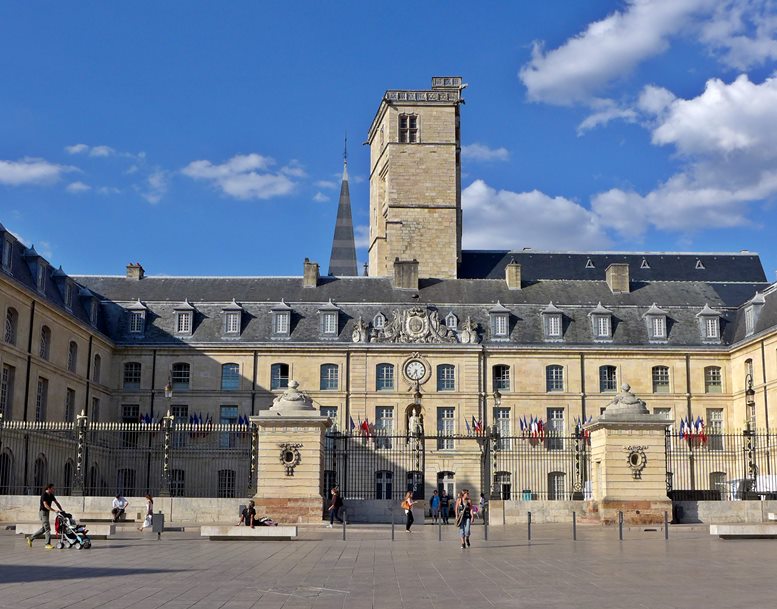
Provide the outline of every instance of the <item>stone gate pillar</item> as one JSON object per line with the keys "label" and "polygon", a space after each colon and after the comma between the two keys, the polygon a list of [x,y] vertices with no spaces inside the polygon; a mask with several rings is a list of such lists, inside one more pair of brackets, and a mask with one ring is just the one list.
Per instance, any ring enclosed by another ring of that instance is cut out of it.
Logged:
{"label": "stone gate pillar", "polygon": [[584,427],[590,432],[593,498],[597,505],[601,520],[606,523],[618,522],[618,511],[624,512],[624,521],[633,524],[657,524],[663,522],[664,511],[671,513],[671,502],[667,497],[665,434],[666,427],[673,422],[662,415],[650,414],[644,402],[631,393],[629,384],[623,384],[622,391],[606,408],[603,414]]}
{"label": "stone gate pillar", "polygon": [[321,493],[325,431],[331,424],[330,418],[319,415],[308,396],[298,390],[298,382],[290,380],[287,391],[275,399],[272,407],[249,419],[258,427],[258,472],[257,491],[254,498],[258,517],[268,516],[283,524],[321,523],[324,498]]}

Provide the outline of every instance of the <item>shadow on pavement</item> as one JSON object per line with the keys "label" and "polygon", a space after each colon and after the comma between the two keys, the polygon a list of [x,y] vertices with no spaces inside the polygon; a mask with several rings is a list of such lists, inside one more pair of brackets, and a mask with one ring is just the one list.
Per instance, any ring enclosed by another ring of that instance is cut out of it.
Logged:
{"label": "shadow on pavement", "polygon": [[174,573],[184,571],[179,569],[149,569],[84,567],[80,565],[76,566],[60,567],[48,565],[43,566],[21,565],[3,565],[0,571],[0,584],[58,580],[124,576],[128,575],[162,573]]}

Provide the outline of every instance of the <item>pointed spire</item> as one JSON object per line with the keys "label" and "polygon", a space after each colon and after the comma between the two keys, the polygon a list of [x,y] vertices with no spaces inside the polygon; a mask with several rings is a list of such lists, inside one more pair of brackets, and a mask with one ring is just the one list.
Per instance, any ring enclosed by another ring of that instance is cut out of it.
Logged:
{"label": "pointed spire", "polygon": [[329,275],[340,276],[358,276],[352,218],[347,167],[347,134],[344,144],[344,165],[337,217],[329,265]]}

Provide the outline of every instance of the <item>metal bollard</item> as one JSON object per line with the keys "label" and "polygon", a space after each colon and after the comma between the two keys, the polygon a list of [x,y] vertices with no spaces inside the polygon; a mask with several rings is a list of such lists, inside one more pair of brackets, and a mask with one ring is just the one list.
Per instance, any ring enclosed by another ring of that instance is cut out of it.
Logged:
{"label": "metal bollard", "polygon": [[528,513],[528,541],[531,541],[532,537],[531,532],[532,519],[532,515],[530,511]]}
{"label": "metal bollard", "polygon": [[483,517],[484,529],[484,540],[488,542],[488,521],[487,514],[488,506],[484,505],[482,517]]}
{"label": "metal bollard", "polygon": [[394,509],[392,508],[390,509],[391,519],[391,540],[394,541],[395,539],[395,520]]}
{"label": "metal bollard", "polygon": [[575,541],[577,540],[576,521],[576,512],[572,511],[572,526],[573,540]]}
{"label": "metal bollard", "polygon": [[442,519],[440,518],[438,518],[438,541],[442,542]]}
{"label": "metal bollard", "polygon": [[505,526],[506,524],[506,502],[504,499],[502,502],[502,525]]}
{"label": "metal bollard", "polygon": [[619,511],[618,514],[619,539],[621,541],[623,541],[623,512]]}
{"label": "metal bollard", "polygon": [[342,538],[344,542],[346,540],[346,536],[347,514],[347,510],[343,508],[342,515]]}
{"label": "metal bollard", "polygon": [[668,512],[664,510],[664,539],[667,540],[669,539],[668,518]]}

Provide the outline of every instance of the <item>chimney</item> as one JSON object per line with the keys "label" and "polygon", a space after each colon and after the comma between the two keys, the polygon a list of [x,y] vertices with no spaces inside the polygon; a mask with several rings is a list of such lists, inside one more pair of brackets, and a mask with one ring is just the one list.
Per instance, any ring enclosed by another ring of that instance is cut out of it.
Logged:
{"label": "chimney", "polygon": [[144,278],[144,270],[141,264],[136,262],[137,263],[129,263],[126,267],[126,278],[133,280],[140,280]]}
{"label": "chimney", "polygon": [[512,259],[505,267],[505,278],[508,289],[515,290],[521,289],[521,265]]}
{"label": "chimney", "polygon": [[319,266],[317,262],[312,262],[306,257],[304,262],[303,283],[303,287],[308,288],[313,288],[317,287],[319,276]]}
{"label": "chimney", "polygon": [[418,271],[419,265],[418,261],[414,259],[409,261],[401,261],[396,257],[393,265],[394,273],[393,283],[394,288],[403,289],[407,289],[418,290]]}
{"label": "chimney", "polygon": [[626,263],[611,263],[606,270],[606,280],[610,290],[614,293],[629,293],[630,289],[629,270],[629,265]]}

